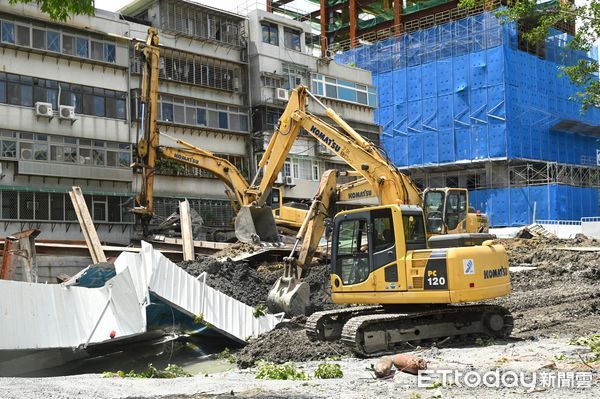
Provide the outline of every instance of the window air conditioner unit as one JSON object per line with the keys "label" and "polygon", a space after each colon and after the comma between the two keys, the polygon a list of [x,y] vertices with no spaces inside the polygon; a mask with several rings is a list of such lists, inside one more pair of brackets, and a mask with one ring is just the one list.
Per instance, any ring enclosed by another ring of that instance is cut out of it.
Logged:
{"label": "window air conditioner unit", "polygon": [[285,186],[295,186],[295,181],[293,177],[291,176],[285,176],[284,181]]}
{"label": "window air conditioner unit", "polygon": [[289,93],[287,89],[283,88],[276,88],[275,93],[275,100],[287,102],[289,99]]}
{"label": "window air conditioner unit", "polygon": [[52,118],[53,116],[52,104],[50,103],[40,102],[36,102],[35,105],[35,113],[36,117],[39,117]]}
{"label": "window air conditioner unit", "polygon": [[23,160],[32,160],[33,158],[33,153],[32,149],[24,148],[22,148],[20,152],[20,159]]}
{"label": "window air conditioner unit", "polygon": [[59,107],[59,118],[62,119],[74,121],[76,119],[75,116],[75,109],[73,106],[61,105]]}

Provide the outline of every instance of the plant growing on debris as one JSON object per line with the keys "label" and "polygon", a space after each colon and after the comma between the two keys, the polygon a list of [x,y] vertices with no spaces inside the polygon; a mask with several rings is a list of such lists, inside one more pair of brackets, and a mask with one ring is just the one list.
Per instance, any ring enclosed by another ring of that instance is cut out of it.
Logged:
{"label": "plant growing on debris", "polygon": [[318,366],[315,372],[315,378],[323,379],[327,379],[342,378],[343,374],[340,364],[328,363],[325,362],[318,365]]}
{"label": "plant growing on debris", "polygon": [[222,352],[220,352],[217,356],[218,359],[222,359],[226,360],[230,363],[236,363],[237,359],[235,355],[232,354],[229,348],[225,348]]}
{"label": "plant growing on debris", "polygon": [[575,345],[587,346],[591,350],[594,355],[593,361],[600,361],[600,334],[597,334],[585,337],[574,338],[570,340],[570,344]]}
{"label": "plant growing on debris", "polygon": [[491,346],[495,344],[495,342],[493,338],[485,338],[479,337],[475,339],[475,344],[482,347]]}
{"label": "plant growing on debris", "polygon": [[162,370],[158,369],[150,363],[145,371],[138,372],[132,370],[127,373],[121,370],[117,371],[116,373],[107,371],[102,373],[103,377],[139,378],[157,378],[162,379],[182,377],[191,377],[192,375],[188,373],[180,366],[173,364],[169,364]]}
{"label": "plant growing on debris", "polygon": [[258,370],[256,376],[257,379],[293,380],[307,380],[308,376],[305,372],[297,369],[293,363],[289,362],[279,365],[274,363],[261,360],[262,361],[257,362],[258,366]]}
{"label": "plant growing on debris", "polygon": [[259,305],[254,308],[253,315],[256,318],[258,318],[266,315],[267,313],[267,308],[266,306],[261,304],[262,305]]}

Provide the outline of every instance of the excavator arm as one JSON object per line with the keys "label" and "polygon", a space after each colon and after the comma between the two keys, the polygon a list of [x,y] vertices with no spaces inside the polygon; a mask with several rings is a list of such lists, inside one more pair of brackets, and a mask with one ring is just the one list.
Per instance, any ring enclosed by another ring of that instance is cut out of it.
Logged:
{"label": "excavator arm", "polygon": [[157,148],[159,144],[159,133],[157,121],[159,65],[159,43],[158,32],[156,28],[149,28],[146,43],[136,43],[135,51],[141,53],[143,61],[143,71],[141,80],[140,115],[138,134],[138,141],[136,149],[138,161],[134,166],[140,167],[143,181],[141,192],[136,196],[133,212],[140,215],[145,230],[153,214],[153,195],[155,168],[157,152]]}
{"label": "excavator arm", "polygon": [[[256,178],[246,192],[245,205],[260,205],[264,203],[270,187],[280,172],[294,142],[303,128],[312,136],[341,158],[365,179],[366,183],[370,185],[381,204],[410,204],[421,205],[420,191],[408,177],[400,172],[374,144],[366,140],[349,126],[337,113],[323,104],[303,86],[293,89],[287,106],[279,120],[278,127],[272,137],[258,166],[263,172],[262,181],[256,185]],[[308,95],[324,108],[327,116],[335,122],[341,129],[334,127],[306,110]]]}
{"label": "excavator arm", "polygon": [[247,181],[241,174],[237,167],[227,160],[216,155],[211,152],[199,148],[182,140],[177,140],[177,144],[181,145],[186,148],[181,148],[161,146],[157,148],[161,158],[171,159],[177,162],[202,169],[212,173],[232,191],[238,203],[242,204],[244,192],[248,187]]}
{"label": "excavator arm", "polygon": [[[318,191],[314,197],[306,217],[296,236],[296,240],[290,255],[284,259],[285,267],[283,277],[279,278],[269,292],[267,299],[267,305],[272,312],[284,312],[289,315],[304,315],[310,300],[310,290],[308,284],[299,280],[305,267],[311,262],[325,229],[325,219],[331,215],[331,206],[335,203],[337,178],[340,172],[336,170],[327,170],[321,178]],[[301,241],[299,257],[295,260],[294,255]]]}

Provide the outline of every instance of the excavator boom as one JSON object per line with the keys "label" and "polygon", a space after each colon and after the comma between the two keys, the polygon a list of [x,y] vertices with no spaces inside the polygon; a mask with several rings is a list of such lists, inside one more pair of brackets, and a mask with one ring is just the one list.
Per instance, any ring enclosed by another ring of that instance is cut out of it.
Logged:
{"label": "excavator boom", "polygon": [[[307,283],[299,281],[305,266],[310,264],[325,229],[325,219],[331,214],[330,207],[334,202],[336,194],[336,184],[339,173],[337,170],[327,170],[321,178],[318,191],[314,197],[307,215],[296,237],[296,241],[289,257],[284,259],[285,265],[284,276],[278,279],[268,294],[267,305],[272,313],[284,312],[289,315],[296,315],[305,314],[310,301],[309,295],[310,291]],[[301,244],[298,258],[293,257],[300,242]]]}

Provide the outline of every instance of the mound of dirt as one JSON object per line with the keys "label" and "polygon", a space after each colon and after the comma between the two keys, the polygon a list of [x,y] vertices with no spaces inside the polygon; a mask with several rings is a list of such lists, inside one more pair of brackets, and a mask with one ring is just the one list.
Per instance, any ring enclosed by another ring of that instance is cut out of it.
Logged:
{"label": "mound of dirt", "polygon": [[232,244],[226,248],[217,252],[212,255],[215,258],[234,258],[241,254],[248,253],[254,253],[262,247],[254,245],[240,242]]}
{"label": "mound of dirt", "polygon": [[515,318],[515,326],[513,336],[525,338],[558,335],[583,335],[597,332],[600,324],[600,252],[590,251],[578,251],[563,249],[570,247],[600,247],[600,242],[582,237],[570,240],[527,239],[497,240],[507,248],[510,266],[532,266],[536,269],[511,273],[512,293],[507,297],[499,299],[495,302],[509,308]]}
{"label": "mound of dirt", "polygon": [[247,345],[236,354],[237,358],[237,363],[240,368],[246,368],[251,367],[259,360],[264,360],[279,363],[315,360],[319,360],[334,356],[347,356],[351,354],[342,343],[338,342],[313,341],[309,339],[304,330],[305,318],[296,318],[289,322],[280,323],[274,330],[261,335],[255,339],[251,340]]}
{"label": "mound of dirt", "polygon": [[[207,284],[212,287],[250,306],[265,304],[269,291],[275,282],[283,273],[283,263],[263,263],[256,267],[246,262],[234,262],[229,259],[222,261],[207,256],[200,257],[195,261],[180,262],[179,266],[194,277],[199,276],[203,271],[207,273]],[[310,292],[311,306],[308,310],[308,314],[321,310],[332,309],[335,305],[330,300],[329,266],[325,264],[313,264],[303,280],[309,284]]]}
{"label": "mound of dirt", "polygon": [[272,276],[262,275],[254,268],[244,262],[236,263],[228,259],[221,262],[212,257],[200,257],[195,261],[190,261],[179,263],[180,267],[193,276],[197,276],[204,272],[208,273],[206,281],[208,285],[250,306],[256,306],[265,302],[270,286],[277,280]]}

